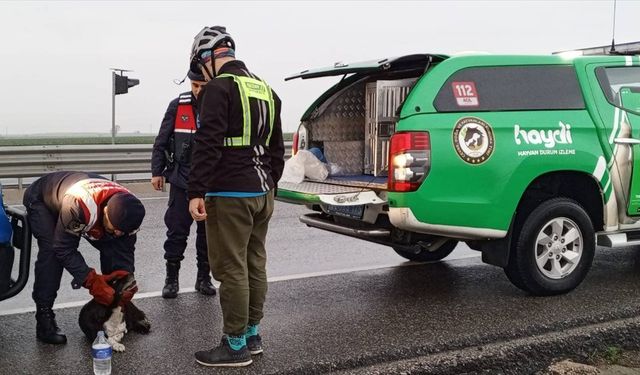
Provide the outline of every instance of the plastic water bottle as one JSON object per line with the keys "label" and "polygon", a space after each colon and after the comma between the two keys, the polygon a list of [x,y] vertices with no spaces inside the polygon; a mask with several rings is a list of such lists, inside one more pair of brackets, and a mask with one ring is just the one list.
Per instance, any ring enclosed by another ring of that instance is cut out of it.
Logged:
{"label": "plastic water bottle", "polygon": [[99,331],[96,338],[93,343],[92,346],[93,370],[95,375],[111,375],[111,368],[112,348],[110,344],[106,341],[105,335],[103,331]]}

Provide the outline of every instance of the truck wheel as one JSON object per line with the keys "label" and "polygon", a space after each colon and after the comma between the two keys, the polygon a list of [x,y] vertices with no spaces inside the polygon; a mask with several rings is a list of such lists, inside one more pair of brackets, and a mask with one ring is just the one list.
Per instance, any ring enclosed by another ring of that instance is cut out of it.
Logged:
{"label": "truck wheel", "polygon": [[419,262],[429,262],[438,261],[444,258],[450,254],[454,250],[458,243],[458,241],[454,240],[449,240],[442,244],[438,249],[431,251],[423,247],[419,253],[414,253],[398,248],[394,247],[394,251],[401,256],[409,260]]}
{"label": "truck wheel", "polygon": [[509,280],[517,287],[534,295],[553,295],[565,293],[572,290],[582,282],[591,266],[595,250],[595,236],[592,223],[586,211],[575,201],[567,198],[557,198],[546,201],[533,210],[530,215],[526,217],[519,233],[515,233],[516,239],[512,245],[509,262],[504,269]]}

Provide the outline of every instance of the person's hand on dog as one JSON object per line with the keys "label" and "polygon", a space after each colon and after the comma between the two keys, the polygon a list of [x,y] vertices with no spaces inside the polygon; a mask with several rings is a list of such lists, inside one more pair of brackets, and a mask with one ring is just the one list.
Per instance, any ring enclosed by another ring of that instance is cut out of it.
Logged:
{"label": "person's hand on dog", "polygon": [[[136,281],[135,282],[135,278],[128,287],[121,292],[121,298],[118,305],[122,307],[132,300],[133,296],[137,293],[138,289]],[[117,270],[112,272],[109,276],[108,274],[109,280],[117,279],[121,279],[128,276],[130,273],[127,271],[121,270]]]}
{"label": "person's hand on dog", "polygon": [[110,281],[116,279],[120,279],[129,275],[129,272],[122,270],[118,270],[113,272],[108,275],[101,275],[96,273],[95,269],[91,268],[89,273],[83,284],[85,288],[89,289],[89,293],[93,296],[96,301],[101,304],[107,306],[112,304],[114,299],[115,291],[108,283]]}
{"label": "person's hand on dog", "polygon": [[134,279],[133,281],[127,288],[123,290],[121,294],[121,298],[118,304],[119,306],[123,307],[129,302],[133,299],[133,297],[138,290],[137,283]]}
{"label": "person's hand on dog", "polygon": [[129,274],[129,272],[124,270],[117,270],[110,273],[110,274],[106,276],[108,282],[115,279],[118,280],[128,276]]}

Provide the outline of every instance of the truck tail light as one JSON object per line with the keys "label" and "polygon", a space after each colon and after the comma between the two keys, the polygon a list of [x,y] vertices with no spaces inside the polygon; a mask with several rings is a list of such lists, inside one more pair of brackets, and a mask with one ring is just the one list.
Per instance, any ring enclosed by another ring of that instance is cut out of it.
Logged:
{"label": "truck tail light", "polygon": [[298,150],[298,143],[299,137],[298,132],[296,132],[293,134],[292,145],[292,156],[296,155],[296,154]]}
{"label": "truck tail light", "polygon": [[388,184],[388,190],[396,192],[408,192],[417,190],[429,172],[431,164],[430,153],[431,150],[429,132],[400,132],[393,135],[390,142]]}
{"label": "truck tail light", "polygon": [[300,150],[307,149],[307,129],[305,125],[301,124],[293,135],[292,144],[292,156],[296,154]]}

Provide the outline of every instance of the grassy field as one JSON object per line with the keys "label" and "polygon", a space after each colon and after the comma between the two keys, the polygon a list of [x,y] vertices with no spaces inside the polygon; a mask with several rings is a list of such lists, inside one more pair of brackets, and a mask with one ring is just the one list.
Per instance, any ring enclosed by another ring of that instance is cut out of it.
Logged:
{"label": "grassy field", "polygon": [[[88,145],[111,144],[112,140],[110,136],[65,136],[57,137],[35,136],[25,136],[23,137],[0,137],[0,147],[5,146],[27,146],[50,145]],[[124,135],[115,138],[116,144],[153,144],[156,135],[132,135],[128,136]],[[292,133],[284,133],[285,142],[292,140]]]}
{"label": "grassy field", "polygon": [[[26,146],[49,145],[88,145],[111,144],[112,141],[110,137],[59,137],[49,138],[31,137],[17,138],[0,138],[0,146]],[[116,144],[152,144],[154,140],[154,136],[124,136],[115,138]]]}

